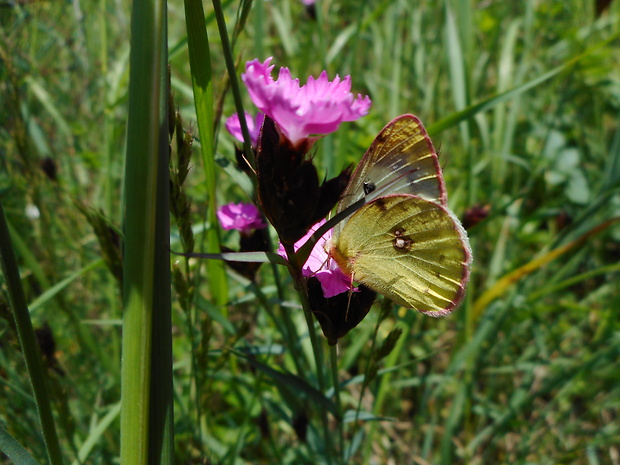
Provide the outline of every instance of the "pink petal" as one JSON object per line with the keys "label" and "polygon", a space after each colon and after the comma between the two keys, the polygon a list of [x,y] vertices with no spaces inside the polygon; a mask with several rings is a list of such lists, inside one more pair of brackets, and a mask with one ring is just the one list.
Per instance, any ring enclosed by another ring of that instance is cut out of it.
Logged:
{"label": "pink petal", "polygon": [[[262,112],[258,111],[255,119],[250,113],[246,111],[245,116],[250,136],[252,146],[256,146],[261,127],[265,116]],[[238,141],[244,142],[238,113],[234,113],[225,121],[225,126],[229,133],[235,137]]]}
{"label": "pink petal", "polygon": [[241,203],[239,204],[232,203],[221,206],[217,211],[216,215],[220,224],[223,229],[228,230],[234,229],[239,231],[243,234],[249,234],[252,229],[262,229],[267,227],[258,208],[254,205],[249,203]]}
{"label": "pink petal", "polygon": [[[342,273],[341,269],[337,268],[334,270],[326,270],[317,272],[315,276],[321,284],[323,292],[325,298],[329,298],[344,292],[349,292],[351,289],[351,279]],[[353,289],[354,293],[358,291],[357,289]]]}
{"label": "pink petal", "polygon": [[355,120],[368,114],[371,104],[370,97],[355,96],[350,92],[352,79],[348,76],[341,80],[337,75],[331,83],[325,70],[316,79],[311,75],[305,85],[300,86],[298,78],[293,80],[287,67],[280,68],[277,81],[272,79],[271,74],[274,65],[268,66],[272,58],[268,58],[263,64],[256,59],[246,63],[246,71],[242,76],[254,104],[276,122],[281,131],[294,143],[311,135],[331,133],[336,130],[342,122]]}
{"label": "pink petal", "polygon": [[[324,297],[328,298],[351,290],[351,279],[342,272],[334,260],[330,258],[325,249],[325,243],[331,238],[332,230],[329,230],[319,239],[313,248],[308,259],[302,268],[302,276],[307,277],[315,276],[319,281],[323,291]],[[310,229],[306,235],[296,242],[294,247],[296,251],[312,236],[317,229],[326,222],[322,220]],[[286,258],[284,247],[280,244],[277,253]],[[357,287],[352,290],[357,293]]]}

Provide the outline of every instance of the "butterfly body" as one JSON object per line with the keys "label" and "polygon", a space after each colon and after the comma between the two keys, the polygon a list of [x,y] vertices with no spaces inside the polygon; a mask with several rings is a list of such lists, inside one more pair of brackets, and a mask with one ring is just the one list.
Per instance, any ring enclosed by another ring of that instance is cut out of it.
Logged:
{"label": "butterfly body", "polygon": [[450,312],[462,299],[469,272],[471,253],[466,233],[459,221],[447,206],[447,196],[436,153],[420,121],[412,115],[403,115],[387,125],[372,144],[355,171],[338,206],[339,213],[356,201],[386,187],[387,194],[371,200],[334,228],[334,234],[328,247],[330,256],[337,262],[342,271],[355,280],[384,295],[396,303],[435,316],[440,316]]}

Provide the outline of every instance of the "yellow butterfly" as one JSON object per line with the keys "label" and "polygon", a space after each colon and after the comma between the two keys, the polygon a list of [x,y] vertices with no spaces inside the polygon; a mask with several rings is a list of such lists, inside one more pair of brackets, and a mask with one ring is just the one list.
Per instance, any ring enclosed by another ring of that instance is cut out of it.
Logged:
{"label": "yellow butterfly", "polygon": [[337,207],[339,213],[366,195],[370,200],[350,216],[336,225],[328,249],[330,255],[344,272],[354,280],[386,296],[397,304],[435,316],[445,315],[454,309],[463,298],[470,271],[472,255],[467,234],[457,218],[448,208],[446,190],[436,152],[421,122],[414,115],[402,115],[391,122],[380,132],[356,168]]}

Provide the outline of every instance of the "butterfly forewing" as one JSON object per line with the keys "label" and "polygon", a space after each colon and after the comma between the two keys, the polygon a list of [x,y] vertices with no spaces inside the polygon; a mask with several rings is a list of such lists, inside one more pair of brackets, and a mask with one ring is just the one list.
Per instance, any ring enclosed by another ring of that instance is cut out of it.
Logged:
{"label": "butterfly forewing", "polygon": [[459,222],[444,205],[419,197],[410,195],[389,195],[375,200],[361,207],[345,224],[341,234],[335,239],[332,255],[347,263],[339,264],[351,274],[353,279],[386,296],[398,304],[436,316],[450,312],[462,299],[469,272],[471,253],[467,236]]}
{"label": "butterfly forewing", "polygon": [[[379,188],[388,186],[388,194],[412,194],[445,205],[446,201],[445,188],[437,156],[431,141],[419,119],[412,115],[402,115],[392,121],[379,133],[354,172],[338,206],[339,213],[357,200]],[[342,225],[336,228],[336,234],[342,229]]]}

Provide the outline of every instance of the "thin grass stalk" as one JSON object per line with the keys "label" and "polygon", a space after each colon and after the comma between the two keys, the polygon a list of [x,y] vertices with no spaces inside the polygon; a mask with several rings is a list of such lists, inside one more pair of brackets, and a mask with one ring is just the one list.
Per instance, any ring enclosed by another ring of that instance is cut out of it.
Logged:
{"label": "thin grass stalk", "polygon": [[[104,162],[102,196],[103,200],[102,202],[104,210],[110,217],[117,219],[119,218],[113,214],[114,197],[113,180],[113,152],[111,148],[110,138],[111,132],[109,112],[105,110],[104,114],[103,131],[103,147],[102,152],[105,156]],[[99,38],[100,42],[99,55],[99,71],[101,75],[107,77],[109,72],[108,63],[108,42],[107,38],[108,26],[108,19],[105,13],[107,0],[99,0],[99,25],[100,31]],[[108,79],[103,79],[101,84],[103,88],[101,92],[103,109],[107,108],[107,103],[109,88]]]}
{"label": "thin grass stalk", "polygon": [[[318,39],[318,47],[317,45],[318,54],[321,59],[321,68],[327,71],[327,66],[326,59],[327,53],[325,45],[325,37],[329,35],[326,31],[329,25],[326,26],[324,19],[324,12],[325,4],[321,2],[320,4],[315,4],[316,20],[316,27]],[[336,173],[336,164],[337,158],[334,154],[334,134],[329,134],[322,138],[321,144],[322,160],[322,164],[327,173]]]}
{"label": "thin grass stalk", "polygon": [[123,353],[121,372],[121,462],[125,465],[149,465],[161,463],[161,456],[149,456],[150,441],[161,440],[150,435],[151,392],[151,364],[158,359],[152,357],[152,348],[154,303],[169,296],[169,290],[155,288],[155,278],[161,258],[156,256],[166,244],[156,244],[158,206],[158,173],[161,154],[169,148],[163,132],[167,132],[167,109],[163,77],[167,76],[166,19],[166,1],[162,0],[134,1],[132,11],[127,150],[125,181],[125,228],[123,300],[124,308],[122,343]]}
{"label": "thin grass stalk", "polygon": [[243,137],[244,154],[254,171],[256,168],[256,163],[253,152],[251,148],[251,141],[247,124],[245,117],[241,95],[234,60],[233,53],[228,35],[222,4],[220,0],[212,0],[214,11],[222,46],[222,50],[229,76],[230,83],[236,110],[238,114]]}
{"label": "thin grass stalk", "polygon": [[41,357],[29,313],[16,259],[14,253],[3,207],[0,200],[0,260],[9,297],[9,301],[18,334],[19,341],[25,360],[33,391],[48,456],[51,465],[61,465],[63,461],[51,407],[49,395],[47,389],[47,380],[41,362]]}
{"label": "thin grass stalk", "polygon": [[[403,63],[402,59],[396,59],[392,62],[386,60],[385,65],[390,68],[386,70],[386,76],[390,75],[389,96],[387,107],[389,117],[399,114],[401,105],[403,93],[401,89],[402,85]],[[399,58],[403,56],[403,38],[406,34],[404,22],[400,20],[401,18],[400,5],[396,4],[394,9],[391,13],[391,32],[388,40],[391,42],[389,48],[391,51],[392,56]]]}
{"label": "thin grass stalk", "polygon": [[253,0],[254,29],[253,46],[256,56],[263,61],[264,57],[264,48],[263,44],[264,32],[264,24],[267,24],[265,13],[264,0]]}

